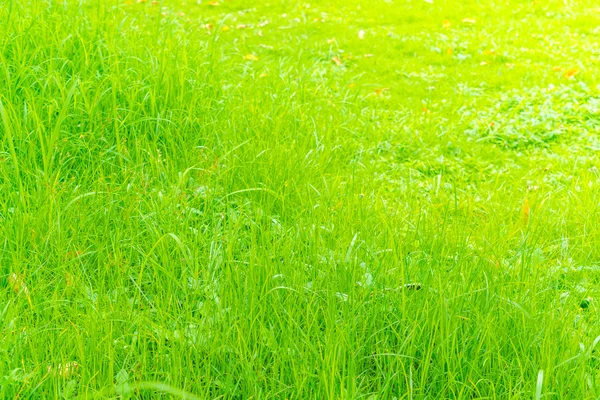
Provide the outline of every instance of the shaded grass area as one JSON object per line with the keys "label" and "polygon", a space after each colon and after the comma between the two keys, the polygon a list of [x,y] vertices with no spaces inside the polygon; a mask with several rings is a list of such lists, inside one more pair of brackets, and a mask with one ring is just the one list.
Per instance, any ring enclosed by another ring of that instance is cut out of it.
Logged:
{"label": "shaded grass area", "polygon": [[403,2],[270,3],[78,2],[63,4],[34,0],[6,3],[0,12],[0,110],[2,141],[0,164],[2,252],[0,258],[0,393],[3,398],[169,398],[183,391],[205,398],[519,398],[540,393],[554,398],[596,398],[596,360],[598,257],[598,104],[595,35],[600,15],[591,3],[500,4]]}

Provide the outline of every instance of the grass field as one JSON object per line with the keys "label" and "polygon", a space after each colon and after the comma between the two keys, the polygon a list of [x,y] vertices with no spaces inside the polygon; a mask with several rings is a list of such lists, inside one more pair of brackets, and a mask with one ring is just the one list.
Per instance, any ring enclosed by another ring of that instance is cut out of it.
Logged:
{"label": "grass field", "polygon": [[197,399],[596,399],[600,397],[600,304],[600,127],[600,8],[591,0],[538,1],[350,0],[299,2],[285,0],[153,1],[93,0],[3,0],[0,6],[0,399],[176,398]]}

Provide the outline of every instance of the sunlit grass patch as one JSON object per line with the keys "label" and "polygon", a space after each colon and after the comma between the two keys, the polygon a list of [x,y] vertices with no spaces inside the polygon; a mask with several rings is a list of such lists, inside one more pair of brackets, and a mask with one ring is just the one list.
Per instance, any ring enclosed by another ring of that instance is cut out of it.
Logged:
{"label": "sunlit grass patch", "polygon": [[8,2],[0,11],[0,228],[3,237],[0,259],[0,398],[332,398],[597,398],[598,292],[600,177],[597,152],[599,98],[595,34],[600,16],[591,2],[500,3],[348,0],[330,3],[227,1],[53,1]]}

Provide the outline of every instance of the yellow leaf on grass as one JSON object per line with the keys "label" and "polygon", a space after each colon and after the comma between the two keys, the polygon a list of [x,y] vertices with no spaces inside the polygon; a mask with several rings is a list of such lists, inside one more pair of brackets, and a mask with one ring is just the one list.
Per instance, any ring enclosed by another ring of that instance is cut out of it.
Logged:
{"label": "yellow leaf on grass", "polygon": [[221,31],[225,32],[230,30],[232,29],[228,26],[226,25],[222,27],[221,30]]}
{"label": "yellow leaf on grass", "polygon": [[448,29],[451,27],[451,22],[449,20],[445,19],[442,23],[443,28]]}
{"label": "yellow leaf on grass", "polygon": [[246,60],[253,61],[258,61],[259,59],[256,55],[252,54],[248,54],[244,57]]}
{"label": "yellow leaf on grass", "polygon": [[65,272],[65,284],[67,288],[73,287],[74,283],[74,279],[72,275],[67,272],[66,274]]}
{"label": "yellow leaf on grass", "polygon": [[522,205],[522,216],[524,225],[527,225],[529,221],[530,211],[530,204],[527,198],[525,198]]}
{"label": "yellow leaf on grass", "polygon": [[206,3],[210,6],[218,6],[221,4],[217,1],[212,1],[208,3]]}
{"label": "yellow leaf on grass", "polygon": [[572,78],[579,73],[579,69],[577,68],[568,68],[564,73],[564,77],[567,78]]}
{"label": "yellow leaf on grass", "polygon": [[71,260],[79,257],[84,253],[80,250],[74,250],[66,253],[66,259],[69,260]]}
{"label": "yellow leaf on grass", "polygon": [[461,21],[464,23],[471,24],[475,24],[476,22],[476,20],[472,18],[466,18]]}
{"label": "yellow leaf on grass", "polygon": [[13,273],[12,272],[9,276],[8,280],[15,293],[19,293],[23,289],[24,293],[28,294],[28,290],[23,280],[23,276],[19,274]]}

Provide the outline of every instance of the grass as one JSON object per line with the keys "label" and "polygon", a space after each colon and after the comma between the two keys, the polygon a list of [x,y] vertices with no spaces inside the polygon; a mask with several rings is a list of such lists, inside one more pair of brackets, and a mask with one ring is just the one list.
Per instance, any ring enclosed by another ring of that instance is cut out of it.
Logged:
{"label": "grass", "polygon": [[591,399],[600,397],[598,357],[600,258],[599,88],[597,38],[600,11],[592,1],[517,2],[350,0],[327,2],[252,1],[180,2],[5,0],[0,8],[0,230],[0,398],[178,398],[301,399],[548,398]]}

